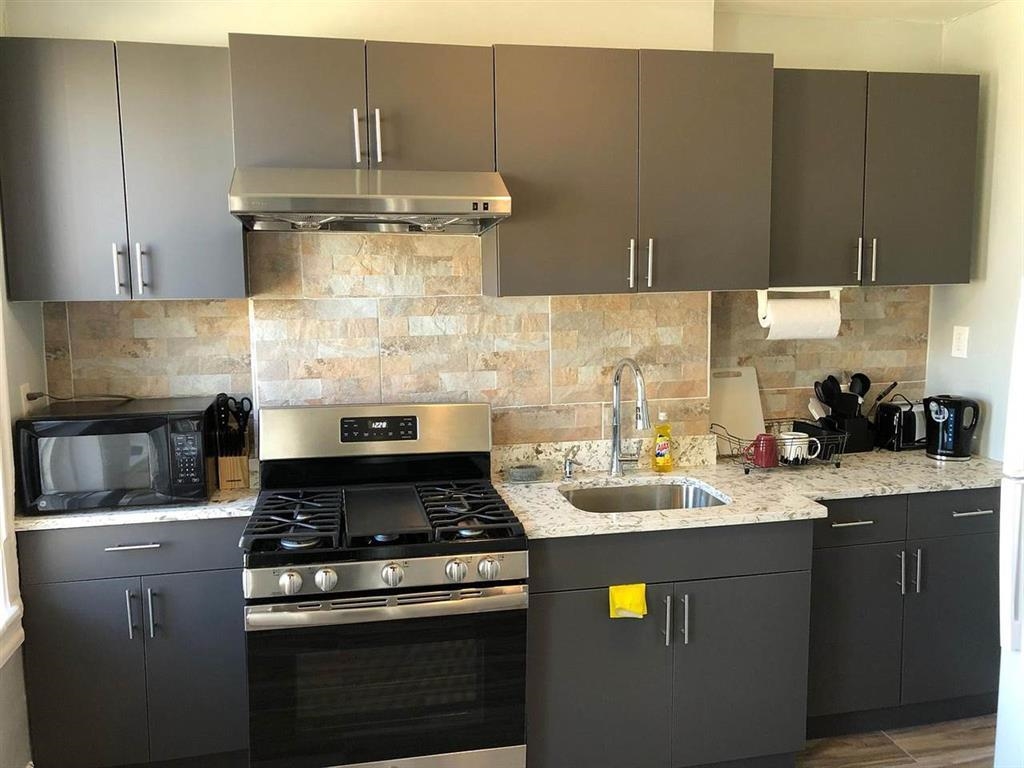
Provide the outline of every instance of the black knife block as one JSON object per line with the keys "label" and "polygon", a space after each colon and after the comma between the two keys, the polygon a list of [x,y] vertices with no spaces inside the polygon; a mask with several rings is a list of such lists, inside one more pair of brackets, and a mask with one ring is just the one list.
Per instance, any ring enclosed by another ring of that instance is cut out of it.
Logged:
{"label": "black knife block", "polygon": [[848,437],[844,453],[868,452],[874,450],[874,425],[866,418],[862,416],[850,417],[844,417],[833,414],[839,429],[847,433]]}

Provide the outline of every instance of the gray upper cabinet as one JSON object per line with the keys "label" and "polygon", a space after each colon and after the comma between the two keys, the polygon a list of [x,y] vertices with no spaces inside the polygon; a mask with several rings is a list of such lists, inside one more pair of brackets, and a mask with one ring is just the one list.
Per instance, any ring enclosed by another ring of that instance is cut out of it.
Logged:
{"label": "gray upper cabinet", "polygon": [[122,300],[130,298],[127,252],[127,230],[114,44],[110,42],[0,37],[0,191],[3,197],[3,223],[9,298],[13,300]]}
{"label": "gray upper cabinet", "polygon": [[239,34],[229,34],[229,40],[236,165],[242,166],[332,168],[347,169],[368,167],[365,53],[363,40],[353,40]]}
{"label": "gray upper cabinet", "polygon": [[233,169],[230,79],[227,49],[222,48],[134,43],[117,43],[117,53],[133,297],[144,299],[244,297],[245,291],[241,225],[227,211],[227,190]]}
{"label": "gray upper cabinet", "polygon": [[625,50],[498,45],[494,48],[497,169],[501,172],[513,199],[514,215],[498,227],[497,291],[503,296],[634,292],[637,270],[630,271],[630,243],[638,260],[641,251],[637,245],[638,101],[638,52]]}
{"label": "gray upper cabinet", "polygon": [[493,50],[489,47],[380,42],[366,42],[367,113],[370,117],[370,167],[384,169],[454,171],[494,171],[494,107]]}
{"label": "gray upper cabinet", "polygon": [[639,184],[640,290],[660,291],[767,288],[768,280],[771,186],[773,56],[764,54],[645,50],[640,52],[640,161]]}
{"label": "gray upper cabinet", "polygon": [[862,249],[863,192],[865,139],[864,123],[867,88],[866,72],[780,69],[774,73],[774,102],[770,284],[775,287],[851,285],[860,283],[859,253]]}
{"label": "gray upper cabinet", "polygon": [[865,284],[968,283],[972,250],[979,83],[977,75],[869,73],[868,82],[864,210]]}

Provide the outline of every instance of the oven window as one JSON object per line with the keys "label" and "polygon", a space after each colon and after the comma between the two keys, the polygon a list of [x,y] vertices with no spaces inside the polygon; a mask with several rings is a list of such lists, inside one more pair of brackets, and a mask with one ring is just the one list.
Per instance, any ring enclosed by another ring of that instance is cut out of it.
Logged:
{"label": "oven window", "polygon": [[155,451],[150,433],[130,433],[43,437],[38,438],[39,475],[42,494],[78,493],[112,490],[153,489],[155,482]]}
{"label": "oven window", "polygon": [[250,684],[250,728],[253,768],[315,768],[524,744],[526,610],[362,624],[249,633],[247,637]]}

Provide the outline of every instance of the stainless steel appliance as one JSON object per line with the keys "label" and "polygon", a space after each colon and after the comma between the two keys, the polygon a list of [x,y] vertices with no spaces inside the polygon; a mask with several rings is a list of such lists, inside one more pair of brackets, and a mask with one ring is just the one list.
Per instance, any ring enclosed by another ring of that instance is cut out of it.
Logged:
{"label": "stainless steel appliance", "polygon": [[978,402],[968,398],[949,395],[938,395],[924,398],[924,405],[926,424],[926,455],[933,459],[947,461],[965,461],[970,459],[973,435],[978,423],[980,414],[980,406]]}
{"label": "stainless steel appliance", "polygon": [[897,394],[898,398],[877,405],[875,419],[875,446],[895,451],[900,451],[924,448],[926,437],[925,412],[923,402],[914,402]]}
{"label": "stainless steel appliance", "polygon": [[266,408],[260,410],[261,494],[243,534],[245,618],[249,680],[250,758],[252,768],[484,768],[525,767],[525,682],[528,561],[523,527],[490,483],[490,417],[489,406],[432,404]]}
{"label": "stainless steel appliance", "polygon": [[215,476],[212,444],[213,415],[212,398],[169,398],[151,399],[56,402],[15,424],[18,512],[29,515],[80,511],[106,507],[185,503],[208,498]]}

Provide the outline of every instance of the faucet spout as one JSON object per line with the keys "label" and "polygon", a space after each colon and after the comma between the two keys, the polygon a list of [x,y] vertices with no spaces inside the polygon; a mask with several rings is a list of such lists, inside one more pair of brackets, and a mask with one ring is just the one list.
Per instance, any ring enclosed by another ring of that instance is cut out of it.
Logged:
{"label": "faucet spout", "polygon": [[617,364],[613,378],[612,417],[612,450],[610,472],[611,476],[622,476],[622,462],[635,462],[639,460],[639,455],[623,455],[621,445],[621,385],[622,375],[625,369],[629,368],[633,373],[636,390],[635,425],[637,429],[644,430],[650,428],[650,422],[644,377],[638,363],[631,358],[624,358]]}

